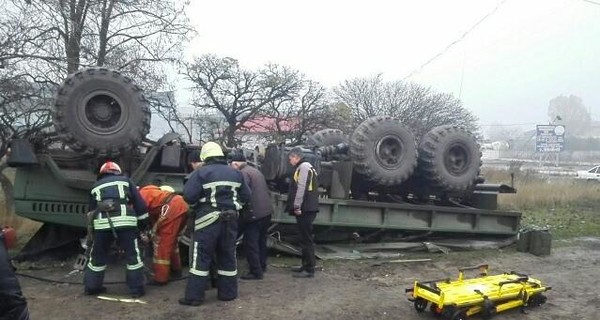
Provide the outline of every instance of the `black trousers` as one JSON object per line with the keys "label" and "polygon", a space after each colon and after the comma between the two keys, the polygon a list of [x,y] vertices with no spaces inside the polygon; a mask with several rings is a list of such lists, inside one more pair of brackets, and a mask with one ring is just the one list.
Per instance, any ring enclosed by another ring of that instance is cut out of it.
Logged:
{"label": "black trousers", "polygon": [[[129,289],[132,294],[144,294],[144,278],[143,269],[144,265],[141,258],[140,251],[137,238],[138,232],[137,228],[124,228],[120,229],[116,229],[117,238],[117,243],[124,252],[126,261],[126,282]],[[110,247],[114,239],[113,234],[111,230],[96,230],[94,233],[94,240],[89,262],[84,272],[84,285],[86,290],[97,290],[102,286],[104,279],[104,273],[108,263]]]}
{"label": "black trousers", "polygon": [[313,231],[313,223],[316,217],[317,212],[302,212],[302,215],[296,215],[296,220],[298,228],[300,239],[300,245],[302,252],[302,265],[307,272],[314,273],[316,262],[315,254],[314,250]]}
{"label": "black trousers", "polygon": [[249,267],[250,273],[258,277],[262,277],[263,273],[266,271],[268,251],[267,246],[267,231],[271,223],[271,215],[252,221],[245,221],[241,222],[241,230],[244,236],[243,243],[244,250]]}
{"label": "black trousers", "polygon": [[0,238],[0,319],[13,320],[28,320],[29,316],[26,299],[23,297],[19,283],[15,275],[13,268],[8,259],[8,254],[3,242],[3,238]]}
{"label": "black trousers", "polygon": [[217,261],[217,272],[218,276],[217,283],[217,299],[226,301],[236,299],[238,294],[237,263],[235,253],[235,244],[237,233],[237,221],[233,220],[228,222],[215,222],[198,230],[194,231],[190,262],[189,276],[185,292],[185,298],[194,301],[204,301],[205,297],[205,291],[209,281],[210,269],[215,257]]}

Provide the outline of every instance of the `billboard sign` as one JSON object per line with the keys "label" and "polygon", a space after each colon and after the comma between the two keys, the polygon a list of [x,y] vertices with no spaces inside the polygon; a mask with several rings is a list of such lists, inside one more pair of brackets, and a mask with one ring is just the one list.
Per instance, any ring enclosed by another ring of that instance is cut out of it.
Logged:
{"label": "billboard sign", "polygon": [[536,152],[562,152],[564,149],[564,145],[565,125],[536,125]]}

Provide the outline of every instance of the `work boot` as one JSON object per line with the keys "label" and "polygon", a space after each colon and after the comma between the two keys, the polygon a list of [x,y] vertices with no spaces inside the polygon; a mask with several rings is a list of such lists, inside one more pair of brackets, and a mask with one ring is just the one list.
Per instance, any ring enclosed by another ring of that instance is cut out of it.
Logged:
{"label": "work boot", "polygon": [[263,278],[263,276],[258,276],[252,273],[248,273],[248,274],[241,276],[240,279],[245,280],[262,280]]}
{"label": "work boot", "polygon": [[103,286],[95,289],[85,289],[85,295],[96,295],[104,293],[107,291],[107,288]]}
{"label": "work boot", "polygon": [[135,299],[139,298],[145,295],[145,290],[142,289],[141,291],[136,291],[131,293],[131,297]]}
{"label": "work boot", "polygon": [[305,270],[304,266],[293,266],[289,269],[293,272],[301,272]]}
{"label": "work boot", "polygon": [[237,297],[238,296],[230,297],[223,297],[217,296],[217,299],[221,301],[231,301],[236,299]]}
{"label": "work boot", "polygon": [[300,272],[292,275],[293,277],[298,278],[313,278],[314,276],[314,272],[309,272],[305,270],[304,270]]}
{"label": "work boot", "polygon": [[183,305],[192,306],[197,307],[195,306],[200,306],[202,303],[202,301],[196,300],[189,300],[185,298],[182,298],[178,300],[179,304]]}

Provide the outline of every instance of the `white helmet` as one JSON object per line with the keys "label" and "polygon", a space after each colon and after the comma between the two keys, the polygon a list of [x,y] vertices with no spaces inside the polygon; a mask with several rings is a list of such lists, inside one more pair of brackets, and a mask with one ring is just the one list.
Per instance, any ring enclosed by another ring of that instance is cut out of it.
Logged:
{"label": "white helmet", "polygon": [[163,185],[159,187],[160,189],[160,190],[169,192],[174,193],[175,193],[175,191],[173,187],[167,185]]}

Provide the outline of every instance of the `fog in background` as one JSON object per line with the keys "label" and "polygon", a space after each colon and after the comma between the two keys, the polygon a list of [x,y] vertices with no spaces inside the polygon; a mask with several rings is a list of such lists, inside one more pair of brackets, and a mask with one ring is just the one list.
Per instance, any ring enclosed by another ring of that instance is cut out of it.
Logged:
{"label": "fog in background", "polygon": [[[189,7],[189,15],[198,32],[185,54],[189,57],[210,53],[237,58],[244,67],[256,68],[270,62],[287,65],[302,71],[310,78],[332,87],[347,79],[372,76],[381,72],[386,80],[406,80],[433,87],[437,91],[452,93],[479,118],[483,132],[489,126],[501,124],[518,129],[533,129],[537,123],[548,123],[548,101],[559,95],[575,95],[581,98],[595,120],[600,120],[600,2],[588,0],[472,0],[386,1],[382,0],[356,1],[329,0],[325,1],[308,0],[296,2],[269,0],[244,1],[240,0],[202,1],[194,0]],[[184,100],[190,95],[180,93]]]}

